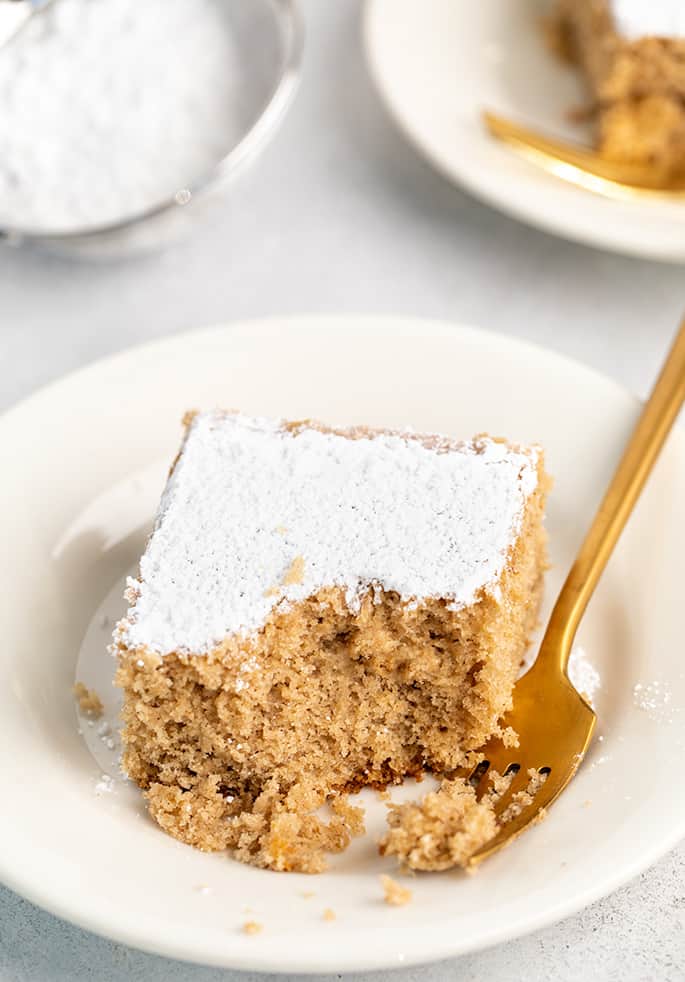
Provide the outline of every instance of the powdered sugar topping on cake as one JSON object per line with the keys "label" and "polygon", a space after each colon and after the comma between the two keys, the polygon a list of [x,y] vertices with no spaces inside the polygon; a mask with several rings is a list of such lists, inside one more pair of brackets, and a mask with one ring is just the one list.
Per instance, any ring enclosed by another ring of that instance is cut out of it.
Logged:
{"label": "powdered sugar topping on cake", "polygon": [[636,39],[647,36],[670,37],[685,37],[685,3],[681,0],[620,0],[612,0],[612,11],[617,32],[628,39]]}
{"label": "powdered sugar topping on cake", "polygon": [[140,579],[130,583],[131,612],[117,629],[118,641],[165,655],[173,651],[208,652],[230,634],[248,635],[260,629],[278,605],[286,607],[331,586],[343,589],[350,609],[357,609],[364,594],[380,589],[397,592],[407,603],[432,597],[446,598],[458,608],[474,601],[481,590],[494,589],[520,526],[525,501],[537,485],[537,451],[513,449],[489,438],[457,445],[446,440],[432,445],[409,434],[356,434],[356,439],[308,427],[291,430],[278,421],[217,412],[196,415],[190,426],[185,445],[163,495],[155,528],[141,563]]}

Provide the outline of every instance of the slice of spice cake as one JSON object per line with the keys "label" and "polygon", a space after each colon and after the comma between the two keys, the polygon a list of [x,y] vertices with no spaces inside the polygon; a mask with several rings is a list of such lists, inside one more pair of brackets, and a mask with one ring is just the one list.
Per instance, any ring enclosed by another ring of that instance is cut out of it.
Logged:
{"label": "slice of spice cake", "polygon": [[309,422],[288,423],[223,412],[188,415],[184,443],[173,467],[136,580],[129,583],[130,612],[115,630],[114,647],[119,660],[118,683],[124,690],[124,767],[145,793],[151,815],[165,831],[204,850],[230,849],[239,860],[278,870],[319,871],[325,867],[325,851],[341,851],[363,828],[360,810],[347,804],[346,793],[367,785],[381,787],[427,768],[441,774],[458,766],[466,753],[497,733],[538,610],[545,560],[544,501],[547,484],[541,450],[481,437],[463,443],[441,436],[356,428],[340,430]]}
{"label": "slice of spice cake", "polygon": [[680,0],[557,0],[557,15],[566,49],[580,65],[589,84],[597,108],[599,152],[608,159],[647,165],[653,169],[656,178],[665,181],[685,173],[685,3]]}

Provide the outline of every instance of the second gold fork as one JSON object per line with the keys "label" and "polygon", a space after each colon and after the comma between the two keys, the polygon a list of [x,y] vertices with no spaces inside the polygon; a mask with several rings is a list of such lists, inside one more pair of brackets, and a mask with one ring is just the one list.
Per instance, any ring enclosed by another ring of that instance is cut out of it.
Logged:
{"label": "second gold fork", "polygon": [[484,111],[482,115],[485,126],[491,135],[540,168],[562,180],[606,197],[628,200],[643,198],[667,200],[685,200],[685,177],[665,183],[662,175],[647,166],[607,160],[591,150],[552,138],[489,111]]}

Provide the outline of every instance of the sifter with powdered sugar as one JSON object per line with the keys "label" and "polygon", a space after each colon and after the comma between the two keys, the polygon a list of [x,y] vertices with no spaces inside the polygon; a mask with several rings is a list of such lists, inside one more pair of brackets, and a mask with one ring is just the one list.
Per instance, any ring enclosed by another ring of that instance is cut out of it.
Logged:
{"label": "sifter with powdered sugar", "polygon": [[287,108],[298,81],[303,38],[294,0],[144,0],[2,0],[0,14],[0,237],[12,242],[39,241],[89,253],[160,245],[202,210],[198,202],[220,187],[266,143]]}

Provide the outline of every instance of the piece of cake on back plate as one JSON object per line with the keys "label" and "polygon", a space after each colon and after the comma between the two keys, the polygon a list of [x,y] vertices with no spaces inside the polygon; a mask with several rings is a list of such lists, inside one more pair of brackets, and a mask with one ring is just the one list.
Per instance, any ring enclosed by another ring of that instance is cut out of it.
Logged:
{"label": "piece of cake on back plate", "polygon": [[596,109],[599,153],[608,159],[649,166],[657,180],[665,181],[685,175],[685,3],[681,0],[557,0],[557,22],[563,47],[580,66],[588,82]]}

